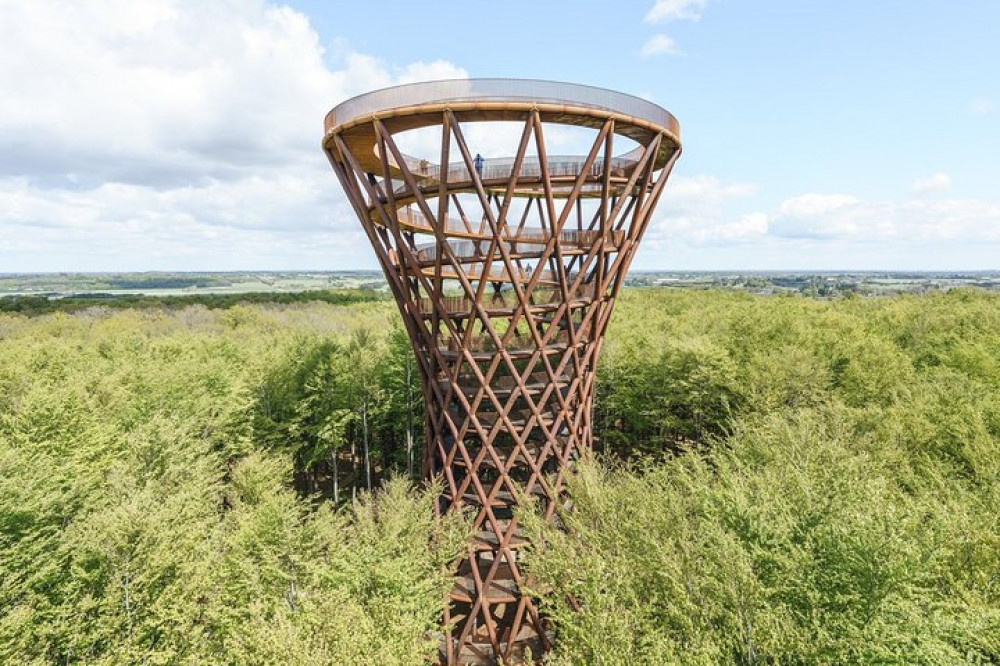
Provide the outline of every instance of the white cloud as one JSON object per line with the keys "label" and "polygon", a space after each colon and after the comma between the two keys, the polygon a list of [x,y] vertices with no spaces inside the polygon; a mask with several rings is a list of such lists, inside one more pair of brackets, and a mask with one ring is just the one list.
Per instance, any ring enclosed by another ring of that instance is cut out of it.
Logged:
{"label": "white cloud", "polygon": [[742,183],[730,184],[723,184],[714,176],[703,175],[692,177],[676,176],[671,178],[668,185],[664,196],[666,201],[686,205],[693,205],[716,204],[729,199],[745,197],[756,193],[757,189],[755,185]]}
{"label": "white cloud", "polygon": [[787,199],[770,212],[754,210],[750,198],[757,191],[754,186],[746,184],[724,184],[712,176],[680,177],[671,179],[647,236],[647,252],[661,253],[679,247],[739,247],[767,243],[771,248],[808,242],[819,248],[845,242],[859,244],[884,243],[886,247],[902,247],[923,243],[990,244],[1000,242],[1000,203],[970,199],[916,199],[897,201],[866,201],[852,195],[808,193]]}
{"label": "white cloud", "polygon": [[735,243],[766,234],[768,229],[768,216],[762,213],[733,215],[726,210],[730,204],[755,194],[757,189],[754,185],[741,183],[725,184],[712,176],[702,175],[693,177],[673,176],[668,184],[646,236],[646,244],[658,250],[671,243],[680,242],[699,244]]}
{"label": "white cloud", "polygon": [[319,147],[324,113],[341,100],[366,90],[423,79],[466,77],[465,71],[445,61],[393,67],[364,54],[347,54],[339,70],[327,66],[318,36],[303,13],[254,0],[207,4],[191,0],[95,1],[88,2],[2,3],[0,9],[4,54],[0,65],[0,270],[61,270],[135,268],[294,267],[303,256],[315,267],[335,265],[339,251],[346,267],[368,259],[339,247],[341,238],[358,237],[357,224]]}
{"label": "white cloud", "polygon": [[697,244],[717,244],[730,245],[759,239],[767,235],[769,226],[768,215],[757,212],[744,215],[731,222],[725,222],[693,229],[689,232],[688,237]]}
{"label": "white cloud", "polygon": [[270,170],[245,178],[166,188],[129,183],[111,182],[83,190],[36,187],[23,178],[0,180],[0,210],[5,211],[0,231],[0,271],[69,270],[133,270],[195,268],[218,270],[248,268],[321,268],[339,260],[343,265],[354,266],[367,257],[356,251],[366,243],[350,208],[323,171],[317,169],[316,176],[300,173],[283,175]]}
{"label": "white cloud", "polygon": [[836,195],[804,194],[785,201],[779,206],[778,215],[789,218],[816,219],[825,217],[841,209],[859,203],[857,198],[847,195]]}
{"label": "white cloud", "polygon": [[769,225],[769,234],[782,238],[908,242],[957,241],[968,242],[1000,242],[1000,204],[981,200],[961,199],[949,200],[863,201],[851,196],[835,195],[805,194],[788,200],[781,204]]}
{"label": "white cloud", "polygon": [[970,103],[970,110],[974,113],[980,115],[985,115],[992,112],[995,107],[994,103],[989,99],[982,97],[976,97]]}
{"label": "white cloud", "polygon": [[0,59],[0,156],[0,174],[23,174],[27,168],[34,177],[62,177],[72,173],[84,182],[108,179],[147,183],[191,182],[200,178],[234,179],[260,168],[300,163],[304,157],[316,157],[323,115],[335,102],[365,90],[426,77],[464,76],[464,72],[446,63],[415,63],[395,72],[370,56],[351,54],[341,71],[327,68],[318,37],[305,16],[288,8],[248,0],[231,3],[200,3],[189,0],[149,0],[139,3],[124,1],[6,3],[1,21],[20,28],[9,32],[5,52],[19,56]]}
{"label": "white cloud", "polygon": [[669,36],[662,34],[658,34],[651,37],[642,47],[640,54],[644,59],[655,55],[677,55],[681,54],[674,40]]}
{"label": "white cloud", "polygon": [[742,217],[735,222],[724,226],[726,234],[738,237],[742,237],[750,235],[762,235],[768,233],[769,223],[768,216],[762,213],[750,213]]}
{"label": "white cloud", "polygon": [[945,191],[951,187],[951,179],[948,174],[939,172],[931,176],[914,180],[911,186],[911,191],[917,195],[922,195],[935,193]]}
{"label": "white cloud", "polygon": [[645,21],[652,23],[667,20],[699,20],[709,0],[656,0],[653,6],[646,14]]}

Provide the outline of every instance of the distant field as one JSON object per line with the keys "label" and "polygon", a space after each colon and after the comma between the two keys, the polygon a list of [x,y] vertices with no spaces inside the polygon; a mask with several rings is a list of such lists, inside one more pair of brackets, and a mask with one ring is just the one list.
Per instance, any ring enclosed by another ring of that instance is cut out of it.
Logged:
{"label": "distant field", "polygon": [[[380,271],[296,271],[280,272],[258,271],[254,272],[216,272],[82,273],[0,274],[0,298],[16,296],[44,296],[49,299],[120,296],[170,296],[258,294],[361,289],[387,293],[387,285]],[[964,287],[1000,290],[1000,271],[966,272],[826,272],[815,273],[786,271],[747,272],[743,271],[698,272],[673,271],[633,271],[626,282],[627,286],[696,289],[716,288],[763,294],[797,293],[817,297],[828,297],[849,292],[861,295],[885,295],[903,293],[918,293]]]}
{"label": "distant field", "polygon": [[201,305],[210,308],[226,308],[239,303],[270,303],[287,304],[301,302],[319,301],[340,305],[387,298],[387,286],[380,274],[359,272],[330,274],[304,273],[184,273],[0,275],[0,312],[13,312],[36,315],[57,311],[74,312],[97,306],[117,308],[161,306],[170,307]]}
{"label": "distant field", "polygon": [[134,294],[169,296],[196,294],[210,294],[286,292],[332,289],[386,289],[386,284],[380,272],[373,271],[325,272],[289,272],[192,273],[184,272],[116,273],[78,273],[0,274],[0,295],[46,295],[50,297],[61,297],[85,294],[112,294],[117,295]]}

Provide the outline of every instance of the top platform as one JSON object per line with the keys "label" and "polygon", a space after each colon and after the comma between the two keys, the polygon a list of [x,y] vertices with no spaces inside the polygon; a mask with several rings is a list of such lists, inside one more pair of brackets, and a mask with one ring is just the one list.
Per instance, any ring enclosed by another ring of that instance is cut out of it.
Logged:
{"label": "top platform", "polygon": [[680,145],[680,126],[675,117],[665,109],[645,99],[597,87],[540,80],[483,78],[445,80],[401,85],[369,92],[346,100],[329,112],[325,119],[325,135],[343,131],[359,123],[405,115],[417,115],[445,109],[480,111],[484,119],[502,118],[504,111],[536,108],[540,111],[612,117],[630,124],[665,133]]}

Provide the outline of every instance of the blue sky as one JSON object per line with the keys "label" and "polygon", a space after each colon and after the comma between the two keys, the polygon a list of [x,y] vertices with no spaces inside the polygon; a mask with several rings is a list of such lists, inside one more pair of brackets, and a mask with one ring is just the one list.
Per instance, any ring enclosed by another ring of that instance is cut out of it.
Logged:
{"label": "blue sky", "polygon": [[0,272],[78,270],[349,269],[376,265],[318,147],[323,112],[348,96],[398,82],[458,76],[544,78],[597,85],[647,97],[671,110],[681,121],[685,150],[635,267],[651,269],[999,269],[1000,242],[1000,2],[918,0],[873,2],[658,0],[630,2],[381,3],[237,0],[213,3],[165,0],[46,3],[0,0],[0,249]]}

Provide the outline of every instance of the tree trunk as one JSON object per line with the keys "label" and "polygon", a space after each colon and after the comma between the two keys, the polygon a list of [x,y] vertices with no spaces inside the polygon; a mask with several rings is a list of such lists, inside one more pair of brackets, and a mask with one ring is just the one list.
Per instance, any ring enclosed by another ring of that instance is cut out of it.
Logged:
{"label": "tree trunk", "polygon": [[351,460],[351,472],[352,494],[351,492],[352,502],[356,499],[357,491],[358,471],[356,451],[356,442],[354,437],[352,437],[350,450]]}
{"label": "tree trunk", "polygon": [[406,413],[406,438],[407,460],[407,470],[408,478],[414,479],[414,451],[413,453],[414,444],[412,414],[412,359],[408,358],[406,364],[406,386],[407,390]]}
{"label": "tree trunk", "polygon": [[372,491],[372,481],[370,457],[369,444],[369,438],[367,414],[367,398],[363,401],[362,408],[363,436],[363,451],[367,490]]}
{"label": "tree trunk", "polygon": [[331,453],[331,457],[333,481],[333,491],[335,506],[339,505],[339,472],[338,453],[335,447]]}

